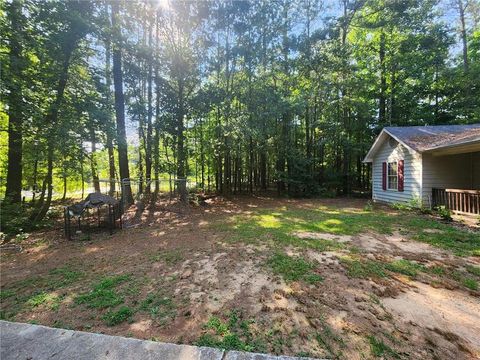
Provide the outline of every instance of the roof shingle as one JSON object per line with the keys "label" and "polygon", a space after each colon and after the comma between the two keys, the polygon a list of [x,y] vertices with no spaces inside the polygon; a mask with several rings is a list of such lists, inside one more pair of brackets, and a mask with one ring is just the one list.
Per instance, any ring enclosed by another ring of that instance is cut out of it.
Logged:
{"label": "roof shingle", "polygon": [[480,141],[480,124],[473,124],[471,125],[449,125],[427,126],[390,127],[386,127],[385,130],[393,136],[414,150],[420,152],[431,150],[442,147],[458,145],[475,141]]}

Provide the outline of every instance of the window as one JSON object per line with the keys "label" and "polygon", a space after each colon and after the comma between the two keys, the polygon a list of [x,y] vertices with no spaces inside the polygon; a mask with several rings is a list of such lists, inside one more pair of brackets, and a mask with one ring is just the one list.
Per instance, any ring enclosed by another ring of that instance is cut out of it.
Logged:
{"label": "window", "polygon": [[398,190],[398,163],[396,162],[392,162],[388,163],[388,189]]}

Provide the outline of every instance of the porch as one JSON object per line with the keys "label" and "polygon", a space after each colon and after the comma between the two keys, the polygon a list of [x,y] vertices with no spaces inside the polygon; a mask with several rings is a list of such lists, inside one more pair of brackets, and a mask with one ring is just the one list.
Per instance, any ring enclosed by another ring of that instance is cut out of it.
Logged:
{"label": "porch", "polygon": [[428,151],[423,154],[423,174],[424,188],[431,200],[431,207],[443,206],[455,213],[462,214],[480,214],[480,151],[468,152],[462,152],[466,150],[454,148],[447,151],[444,149],[433,151]]}
{"label": "porch", "polygon": [[443,206],[453,212],[461,214],[475,214],[480,215],[480,190],[449,189],[432,188],[432,207]]}

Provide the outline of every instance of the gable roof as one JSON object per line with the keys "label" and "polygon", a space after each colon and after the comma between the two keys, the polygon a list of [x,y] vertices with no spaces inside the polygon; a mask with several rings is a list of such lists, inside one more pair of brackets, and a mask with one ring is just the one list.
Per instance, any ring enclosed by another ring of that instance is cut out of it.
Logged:
{"label": "gable roof", "polygon": [[480,151],[480,124],[474,124],[470,125],[449,125],[427,126],[391,127],[385,127],[375,141],[365,158],[363,162],[372,162],[374,155],[380,146],[389,136],[406,146],[410,151],[414,151],[419,153],[428,152],[432,152],[442,149],[478,144],[478,149],[471,151]]}

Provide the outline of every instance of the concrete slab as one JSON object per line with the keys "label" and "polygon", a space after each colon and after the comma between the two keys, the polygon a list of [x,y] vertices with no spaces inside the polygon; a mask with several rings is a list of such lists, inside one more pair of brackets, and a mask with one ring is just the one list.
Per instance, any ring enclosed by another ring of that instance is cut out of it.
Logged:
{"label": "concrete slab", "polygon": [[59,359],[86,360],[101,359],[110,360],[115,359],[128,360],[132,359],[151,360],[221,360],[224,354],[223,350],[204,347],[171,344],[114,336],[51,328],[43,326],[0,321],[0,360],[23,359],[41,360],[46,359]]}
{"label": "concrete slab", "polygon": [[180,345],[150,341],[78,331],[59,329],[38,325],[0,321],[0,360],[42,360],[47,359],[78,360],[182,360],[298,360],[303,358],[241,352],[237,351],[225,351],[213,348],[184,345]]}

